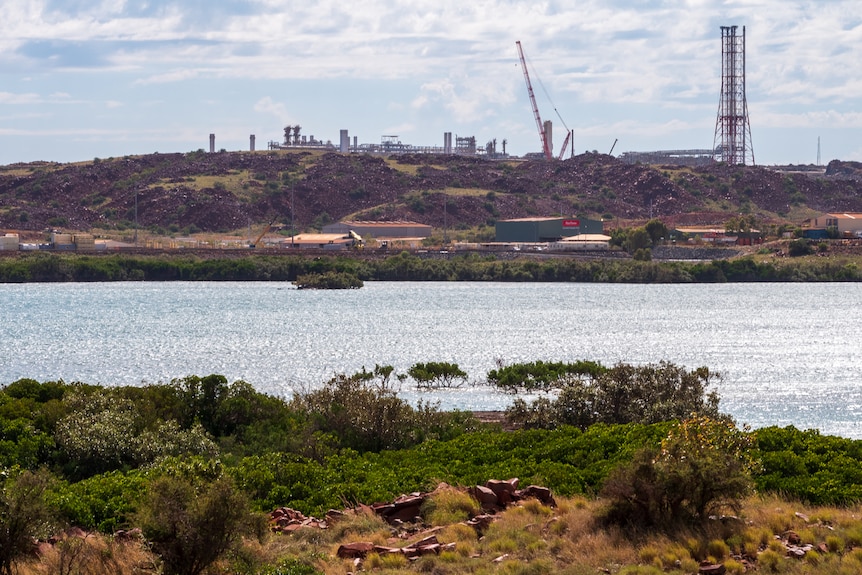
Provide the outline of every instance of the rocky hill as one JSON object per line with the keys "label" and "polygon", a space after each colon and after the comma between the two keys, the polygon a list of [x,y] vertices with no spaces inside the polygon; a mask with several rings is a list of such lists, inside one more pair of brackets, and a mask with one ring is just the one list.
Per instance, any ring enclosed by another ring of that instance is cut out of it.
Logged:
{"label": "rocky hill", "polygon": [[95,160],[77,164],[32,163],[0,166],[0,229],[41,231],[51,227],[77,230],[130,228],[137,217],[140,226],[158,232],[226,232],[274,221],[307,229],[348,217],[379,220],[409,219],[438,227],[463,228],[491,224],[497,219],[564,214],[628,221],[659,217],[672,224],[716,224],[741,213],[753,214],[762,222],[798,221],[816,211],[862,211],[862,164],[833,161],[824,173],[782,173],[762,167],[731,167],[720,164],[704,168],[630,166],[608,155],[585,154],[560,162],[530,161],[495,161],[455,156],[394,156],[387,158],[302,151],[228,152],[209,154],[199,151]]}

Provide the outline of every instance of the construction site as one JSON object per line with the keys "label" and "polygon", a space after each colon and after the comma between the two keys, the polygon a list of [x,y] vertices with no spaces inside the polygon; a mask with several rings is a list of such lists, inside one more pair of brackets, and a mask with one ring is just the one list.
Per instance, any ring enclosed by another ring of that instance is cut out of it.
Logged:
{"label": "construction site", "polygon": [[[755,165],[746,93],[745,26],[740,32],[737,26],[721,26],[721,87],[712,148],[646,151],[625,151],[618,158],[626,164],[666,165],[688,167],[705,166],[717,161],[732,165]],[[518,159],[507,152],[507,139],[492,138],[483,145],[478,143],[476,136],[461,136],[448,131],[442,134],[442,145],[419,145],[403,142],[397,134],[381,135],[379,142],[360,142],[357,136],[350,136],[348,129],[341,129],[337,142],[303,134],[301,125],[286,125],[283,130],[283,137],[280,141],[270,140],[267,145],[269,150],[312,150],[379,155],[407,154],[472,156],[500,160]],[[558,152],[554,151],[552,121],[542,119],[536,99],[525,54],[520,41],[515,42],[541,151],[524,154],[523,159],[563,160],[567,156],[574,157],[574,130],[570,130],[554,105],[554,110],[565,129],[565,136]],[[249,151],[255,151],[255,134],[249,137]],[[210,152],[215,152],[215,134],[210,134]],[[618,141],[616,139],[608,155],[612,155]]]}

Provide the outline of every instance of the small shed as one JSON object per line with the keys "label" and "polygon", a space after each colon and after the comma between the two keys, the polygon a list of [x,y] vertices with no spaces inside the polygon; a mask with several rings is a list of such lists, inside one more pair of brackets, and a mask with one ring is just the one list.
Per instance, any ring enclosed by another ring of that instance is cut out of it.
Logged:
{"label": "small shed", "polygon": [[608,250],[609,248],[611,237],[603,234],[579,234],[579,235],[562,238],[560,241],[552,243],[550,249],[557,251],[600,250]]}

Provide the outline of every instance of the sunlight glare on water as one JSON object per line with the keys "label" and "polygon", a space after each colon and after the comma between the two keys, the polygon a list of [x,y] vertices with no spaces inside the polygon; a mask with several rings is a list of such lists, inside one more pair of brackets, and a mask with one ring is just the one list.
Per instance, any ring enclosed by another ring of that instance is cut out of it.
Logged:
{"label": "sunlight glare on water", "polygon": [[458,390],[422,394],[404,386],[405,398],[439,401],[441,407],[478,410],[504,409],[513,399],[483,386],[485,375],[499,362],[595,360],[610,366],[618,362],[641,364],[666,360],[691,368],[706,366],[724,375],[719,389],[722,410],[753,426],[788,425],[862,439],[862,355],[859,351],[861,284],[788,284],[648,285],[491,283],[367,283],[363,289],[347,291],[300,291],[285,283],[176,283],[44,284],[0,285],[2,302],[0,384],[24,377],[116,385],[162,382],[187,375],[224,374],[229,380],[244,379],[261,391],[282,396],[318,386],[335,373],[353,373],[364,366],[393,365],[401,373],[418,361],[450,361],[467,371],[473,383]]}

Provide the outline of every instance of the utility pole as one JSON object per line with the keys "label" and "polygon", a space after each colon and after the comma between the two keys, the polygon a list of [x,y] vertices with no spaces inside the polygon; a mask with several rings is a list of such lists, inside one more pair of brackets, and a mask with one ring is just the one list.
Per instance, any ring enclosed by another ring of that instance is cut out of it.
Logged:
{"label": "utility pole", "polygon": [[447,215],[447,205],[448,201],[445,192],[443,195],[443,205],[444,225],[444,229],[443,240],[444,246],[448,244],[448,238]]}
{"label": "utility pole", "polygon": [[138,190],[136,187],[135,194],[135,207],[134,212],[135,220],[134,243],[135,246],[137,246],[138,240],[138,226],[139,228],[138,221]]}

